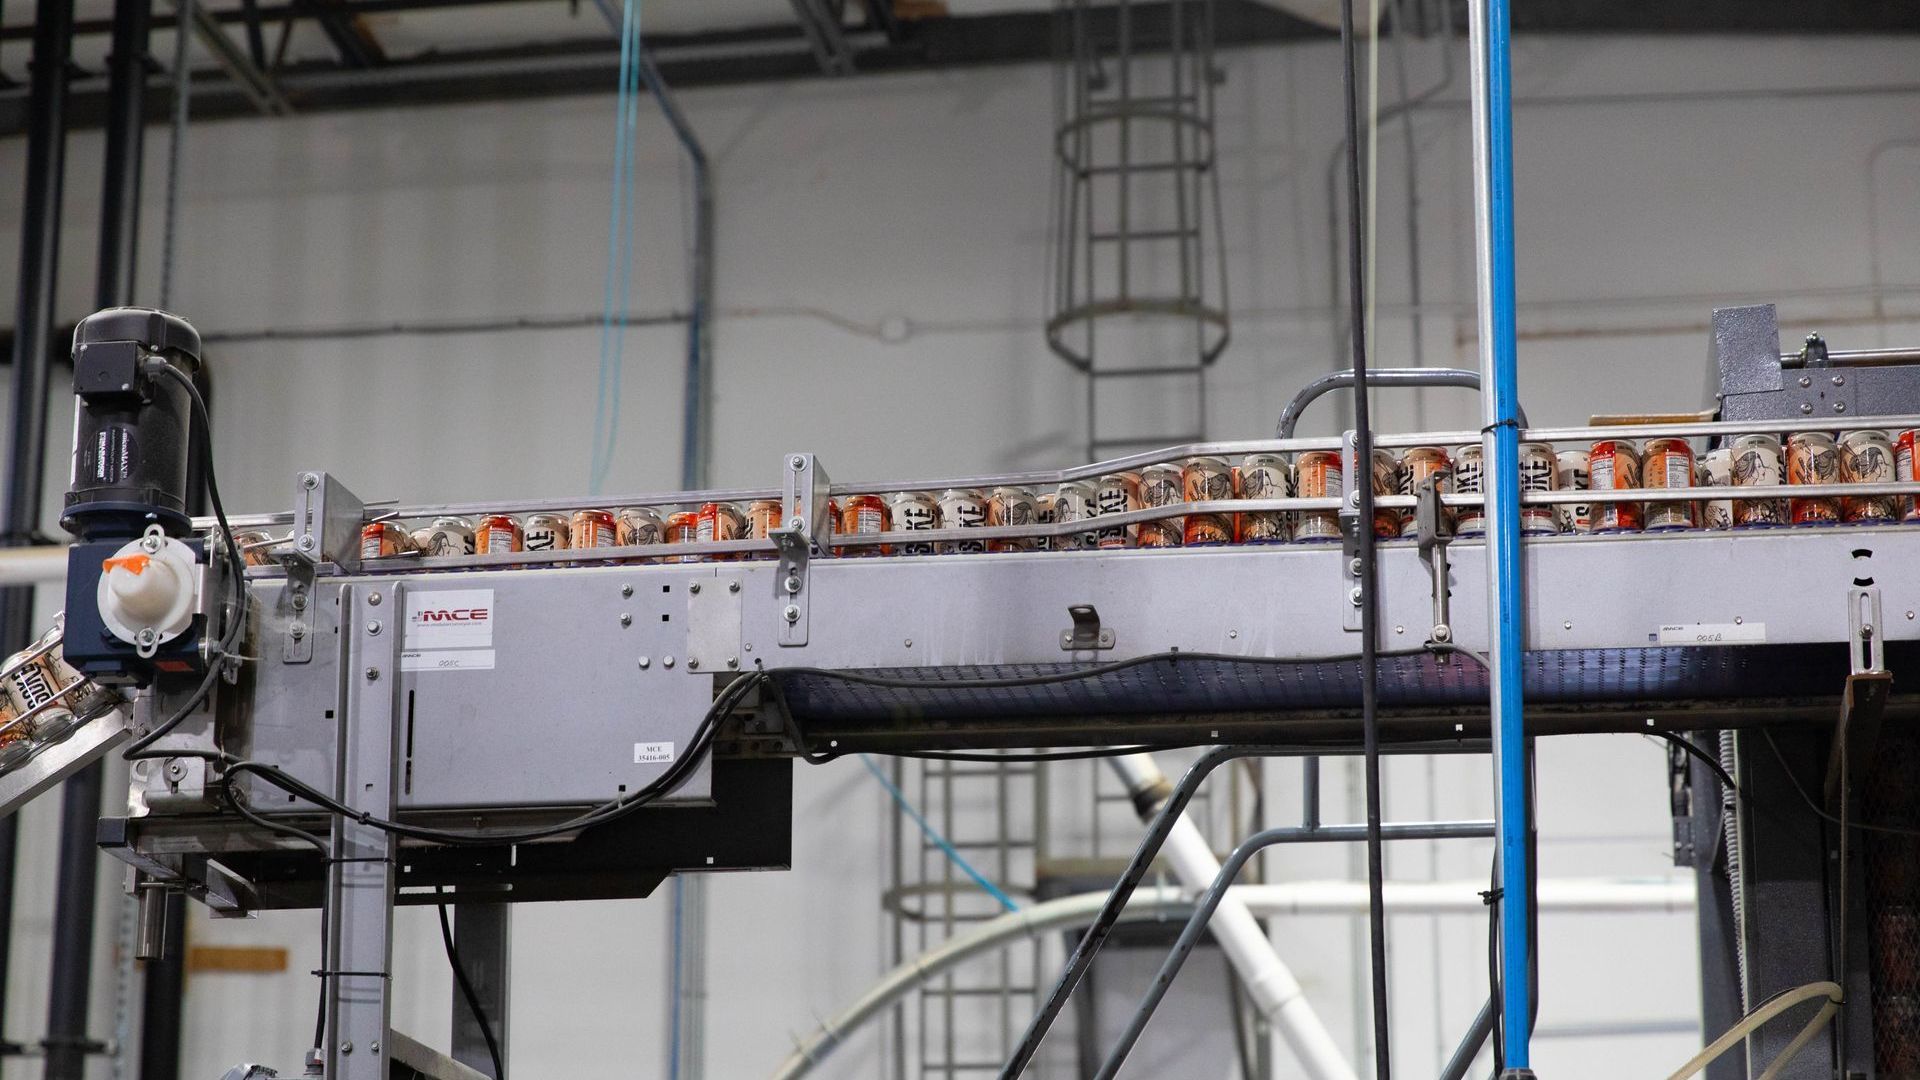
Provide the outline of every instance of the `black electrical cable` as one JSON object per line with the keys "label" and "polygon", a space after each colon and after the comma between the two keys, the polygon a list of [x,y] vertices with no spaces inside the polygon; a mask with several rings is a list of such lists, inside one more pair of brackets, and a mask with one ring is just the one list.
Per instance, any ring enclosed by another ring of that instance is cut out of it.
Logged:
{"label": "black electrical cable", "polygon": [[[781,667],[776,671],[779,676],[807,675],[882,688],[938,691],[1015,688],[1073,682],[1156,663],[1205,662],[1234,663],[1282,667],[1322,664],[1364,662],[1367,652],[1308,657],[1270,657],[1176,650],[1170,650],[1095,665],[1042,674],[956,679],[919,679],[815,667]],[[1392,659],[1424,655],[1434,650],[1426,647],[1374,652],[1375,659]]]}
{"label": "black electrical cable", "polygon": [[1361,189],[1360,126],[1353,0],[1341,0],[1341,29],[1348,179],[1348,304],[1351,333],[1355,435],[1352,483],[1358,497],[1354,539],[1357,552],[1362,645],[1361,694],[1365,782],[1370,955],[1375,1071],[1378,1080],[1389,1080],[1391,1073],[1389,1001],[1384,900],[1380,743],[1377,710],[1377,643],[1376,553],[1373,531],[1374,503],[1365,317],[1364,218]]}
{"label": "black electrical cable", "polygon": [[244,560],[234,539],[219,491],[213,460],[210,415],[202,395],[189,376],[162,359],[147,364],[148,370],[169,377],[184,387],[189,397],[195,428],[203,453],[205,485],[229,563],[229,597],[225,605],[225,626],[221,637],[208,659],[208,670],[194,691],[172,715],[129,745],[121,756],[127,760],[178,755],[170,752],[147,753],[148,748],[174,730],[206,700],[238,642],[245,620]]}
{"label": "black electrical cable", "polygon": [[[1090,748],[1081,750],[1049,751],[1026,753],[996,753],[953,751],[926,751],[895,749],[875,749],[862,752],[885,757],[991,763],[999,762],[1016,763],[1049,762],[1099,759],[1170,750],[1188,749],[1213,743],[1189,743]],[[838,760],[845,755],[836,749],[803,755],[802,760],[812,764],[823,764]]]}
{"label": "black electrical cable", "polygon": [[[488,1049],[493,1067],[494,1080],[505,1080],[504,1062],[492,1025],[484,1011],[478,995],[458,955],[445,900],[440,898],[436,904],[444,949],[455,979],[469,1009],[476,1020]],[[435,886],[436,897],[445,897],[443,886]]]}
{"label": "black electrical cable", "polygon": [[1710,770],[1724,786],[1727,790],[1739,797],[1744,797],[1734,779],[1717,759],[1680,735],[1665,730],[1648,733],[1653,737],[1661,739],[1699,762]]}
{"label": "black electrical cable", "polygon": [[1789,766],[1783,753],[1769,730],[1762,728],[1760,732],[1774,754],[1790,784],[1811,812],[1828,823],[1845,828],[1901,836],[1920,837],[1920,829],[1905,828],[1849,821],[1827,812],[1818,805]]}

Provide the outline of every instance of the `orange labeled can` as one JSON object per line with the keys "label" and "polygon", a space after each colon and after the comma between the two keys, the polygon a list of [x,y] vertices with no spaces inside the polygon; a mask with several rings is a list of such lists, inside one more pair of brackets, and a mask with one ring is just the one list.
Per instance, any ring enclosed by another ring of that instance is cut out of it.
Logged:
{"label": "orange labeled can", "polygon": [[[1229,501],[1235,498],[1236,485],[1233,472],[1222,458],[1215,457],[1194,457],[1186,460],[1182,466],[1183,495],[1186,502]],[[1210,546],[1232,543],[1234,538],[1233,514],[1203,513],[1186,516],[1182,542],[1187,546]]]}
{"label": "orange labeled can", "polygon": [[[842,497],[837,504],[836,535],[877,536],[887,531],[890,525],[890,512],[885,500],[877,494],[855,494]],[[870,557],[891,553],[885,546],[871,545],[851,545],[835,549],[840,556]]]}
{"label": "orange labeled can", "polygon": [[[1623,440],[1603,440],[1594,443],[1589,451],[1589,472],[1590,490],[1596,492],[1639,489],[1641,485],[1641,460],[1637,449],[1632,442]],[[1641,504],[1634,502],[1594,501],[1591,511],[1593,531],[1597,533],[1639,531],[1642,524]]]}
{"label": "orange labeled can", "polygon": [[[1338,498],[1342,496],[1343,466],[1339,452],[1328,450],[1308,450],[1297,455],[1295,470],[1297,498]],[[1301,512],[1295,532],[1295,539],[1305,542],[1326,542],[1339,540],[1341,536],[1337,510],[1314,510]]]}
{"label": "orange labeled can", "polygon": [[[1096,489],[1093,511],[1094,517],[1115,515],[1142,509],[1142,474],[1129,472],[1102,475]],[[1101,549],[1118,549],[1135,547],[1138,526],[1133,525],[1103,527],[1097,531],[1097,546]]]}
{"label": "orange labeled can", "polygon": [[[1402,458],[1398,475],[1398,494],[1417,497],[1431,478],[1433,487],[1441,494],[1448,494],[1453,492],[1452,461],[1443,446],[1420,446],[1407,449]],[[1406,538],[1418,535],[1418,524],[1415,513],[1406,513],[1399,533]],[[1450,523],[1453,517],[1452,509],[1443,505],[1441,511],[1442,518]]]}
{"label": "orange labeled can", "polygon": [[[676,511],[669,514],[664,522],[663,541],[667,545],[693,543],[701,539],[700,533],[701,515],[696,511]],[[691,555],[667,556],[665,561],[675,563],[685,563],[700,562],[700,557]]]}
{"label": "orange labeled can", "polygon": [[587,509],[574,512],[569,523],[569,538],[571,547],[577,549],[614,547],[617,539],[617,525],[613,512],[600,509]]}
{"label": "orange labeled can", "polygon": [[520,522],[509,514],[484,515],[476,521],[474,529],[475,554],[492,554],[523,551],[524,536]]}
{"label": "orange labeled can", "polygon": [[363,560],[415,553],[417,549],[408,531],[392,520],[367,523],[362,529],[360,555]]}
{"label": "orange labeled can", "polygon": [[[1183,481],[1180,467],[1172,464],[1154,464],[1141,471],[1141,499],[1143,507],[1154,508],[1178,506],[1185,502]],[[1156,547],[1180,547],[1184,536],[1184,517],[1171,517],[1140,523],[1136,537],[1136,545],[1143,548]]]}
{"label": "orange labeled can", "polygon": [[[1692,487],[1697,470],[1695,456],[1689,443],[1680,438],[1654,438],[1646,442],[1642,459],[1642,487],[1647,490]],[[1691,500],[1676,501],[1648,501],[1645,506],[1643,527],[1649,531],[1691,529],[1697,526],[1695,506]]]}

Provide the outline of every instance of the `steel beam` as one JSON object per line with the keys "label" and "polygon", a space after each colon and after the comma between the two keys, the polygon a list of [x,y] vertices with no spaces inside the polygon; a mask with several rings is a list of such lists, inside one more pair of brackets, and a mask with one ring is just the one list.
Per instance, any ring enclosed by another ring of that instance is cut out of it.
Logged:
{"label": "steel beam", "polygon": [[[480,1003],[484,1019],[494,1035],[503,1064],[509,1055],[510,1007],[511,906],[507,903],[455,902],[453,913],[457,955]],[[452,1056],[456,1060],[492,1077],[492,1060],[481,1018],[474,1015],[464,996],[456,990],[453,1000]]]}
{"label": "steel beam", "polygon": [[[293,109],[273,79],[253,63],[227,35],[218,22],[201,3],[192,3],[188,9],[190,22],[195,35],[214,57],[227,76],[226,90],[237,93],[250,105],[252,110],[267,115],[292,115]],[[196,111],[205,115],[206,110],[201,103],[200,95],[196,92]],[[182,0],[173,0],[177,11],[182,9]],[[212,87],[217,94],[221,87]]]}

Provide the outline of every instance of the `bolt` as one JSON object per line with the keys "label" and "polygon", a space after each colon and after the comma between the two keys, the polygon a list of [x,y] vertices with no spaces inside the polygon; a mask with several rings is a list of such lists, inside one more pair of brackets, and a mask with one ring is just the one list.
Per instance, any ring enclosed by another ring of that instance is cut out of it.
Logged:
{"label": "bolt", "polygon": [[1237,639],[1238,634],[1237,630],[1230,630],[1228,635],[1230,639]]}
{"label": "bolt", "polygon": [[365,678],[369,681],[378,681],[380,674],[378,667],[368,667],[365,671]]}
{"label": "bolt", "polygon": [[141,548],[150,553],[156,552],[160,549],[161,541],[159,537],[151,534],[142,537],[140,544]]}
{"label": "bolt", "polygon": [[372,1041],[369,1046],[370,1052],[379,1053],[380,1049],[380,1043],[377,1041]]}
{"label": "bolt", "polygon": [[1864,638],[1872,638],[1874,631],[1874,626],[1870,623],[1863,623],[1861,627],[1861,636]]}
{"label": "bolt", "polygon": [[803,457],[799,455],[795,455],[790,458],[790,468],[797,470],[803,469],[805,465],[805,461]]}
{"label": "bolt", "polygon": [[1397,634],[1404,634],[1405,630],[1404,625],[1396,625],[1393,631]]}
{"label": "bolt", "polygon": [[141,629],[137,635],[137,641],[140,646],[150,646],[156,643],[157,639],[157,634],[151,627]]}
{"label": "bolt", "polygon": [[1737,625],[1743,624],[1743,616],[1736,615],[1733,622]]}
{"label": "bolt", "polygon": [[687,669],[690,671],[698,670],[699,666],[699,662],[697,658],[689,657],[687,661]]}
{"label": "bolt", "polygon": [[1803,375],[1798,380],[1800,388],[1810,388],[1812,381],[1811,376]]}
{"label": "bolt", "polygon": [[803,537],[808,533],[806,520],[803,517],[797,516],[791,520],[790,530],[794,535]]}
{"label": "bolt", "polygon": [[1362,599],[1363,595],[1362,591],[1359,587],[1355,587],[1350,592],[1350,602],[1354,607],[1358,607],[1362,605]]}
{"label": "bolt", "polygon": [[621,596],[624,598],[630,598],[633,594],[633,587],[629,584],[621,586]]}
{"label": "bolt", "polygon": [[750,653],[753,647],[750,642],[743,644],[743,651]]}
{"label": "bolt", "polygon": [[913,639],[909,638],[904,639],[904,647],[911,648],[913,644]]}
{"label": "bolt", "polygon": [[1443,624],[1433,626],[1430,635],[1433,641],[1443,643],[1450,641],[1451,637],[1450,627]]}
{"label": "bolt", "polygon": [[353,1044],[351,1041],[343,1040],[340,1049],[342,1054],[350,1054],[353,1050]]}
{"label": "bolt", "polygon": [[1846,408],[1845,403],[1837,401],[1833,403],[1833,411],[1836,413],[1844,413]]}
{"label": "bolt", "polygon": [[1905,614],[1906,617],[1910,622],[1916,618],[1916,613],[1912,610],[1908,610]]}
{"label": "bolt", "polygon": [[790,594],[797,594],[801,586],[801,579],[796,575],[790,575],[785,582],[785,589]]}
{"label": "bolt", "polygon": [[739,659],[736,655],[727,659],[727,666],[731,669],[737,669],[739,666]]}
{"label": "bolt", "polygon": [[729,584],[729,593],[739,593],[741,589],[740,581],[731,581]]}
{"label": "bolt", "polygon": [[1800,411],[1804,414],[1809,414],[1813,411],[1813,407],[1811,403],[1803,402],[1800,406]]}
{"label": "bolt", "polygon": [[651,662],[649,657],[643,655],[638,658],[638,667],[642,670],[647,670],[650,666]]}
{"label": "bolt", "polygon": [[692,594],[698,594],[701,590],[701,586],[697,581],[689,586],[689,592]]}
{"label": "bolt", "polygon": [[1831,379],[1832,385],[1839,387],[1844,386],[1845,382],[1844,376],[1836,374]]}
{"label": "bolt", "polygon": [[177,780],[183,777],[185,772],[184,766],[179,761],[171,761],[167,766],[167,772],[169,776]]}
{"label": "bolt", "polygon": [[375,591],[369,594],[367,603],[371,606],[379,606],[382,601],[382,593]]}
{"label": "bolt", "polygon": [[376,636],[382,631],[382,623],[378,620],[371,620],[367,623],[366,630],[370,636]]}
{"label": "bolt", "polygon": [[662,662],[664,667],[671,669],[675,665],[675,660],[673,656],[669,655],[664,657]]}
{"label": "bolt", "polygon": [[795,605],[787,605],[783,612],[783,616],[790,625],[798,622],[800,615],[800,609]]}
{"label": "bolt", "polygon": [[304,637],[306,629],[303,623],[297,622],[292,622],[289,627],[289,634],[294,640],[298,641]]}
{"label": "bolt", "polygon": [[298,540],[296,544],[297,549],[303,552],[312,552],[316,546],[316,539],[310,534],[303,534]]}
{"label": "bolt", "polygon": [[1358,577],[1362,574],[1362,561],[1357,557],[1350,560],[1349,565],[1349,571],[1350,575]]}
{"label": "bolt", "polygon": [[1361,494],[1357,489],[1350,494],[1348,500],[1350,505],[1357,507],[1361,504]]}
{"label": "bolt", "polygon": [[295,611],[305,610],[307,604],[307,595],[303,589],[297,589],[292,592],[291,605]]}
{"label": "bolt", "polygon": [[303,487],[310,489],[316,488],[319,483],[319,478],[317,474],[309,472],[303,474],[301,480]]}
{"label": "bolt", "polygon": [[630,626],[632,622],[632,617],[630,613],[621,613],[619,617],[620,624],[624,627]]}

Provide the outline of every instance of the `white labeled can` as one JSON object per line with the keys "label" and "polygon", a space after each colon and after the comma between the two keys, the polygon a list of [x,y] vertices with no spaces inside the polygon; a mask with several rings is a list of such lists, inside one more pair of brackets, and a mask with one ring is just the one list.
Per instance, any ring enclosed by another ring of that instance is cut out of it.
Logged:
{"label": "white labeled can", "polygon": [[[1734,451],[1729,446],[1709,450],[1700,456],[1695,473],[1696,487],[1732,487]],[[1734,501],[1730,499],[1705,500],[1701,505],[1702,512],[1700,516],[1702,527],[1709,529],[1731,529],[1733,525]]]}
{"label": "white labeled can", "polygon": [[[1109,516],[1142,509],[1141,476],[1137,472],[1110,473],[1101,477],[1095,492],[1095,516]],[[1104,550],[1135,547],[1137,525],[1122,525],[1102,528],[1097,532],[1097,545]]]}
{"label": "white labeled can", "polygon": [[[906,491],[893,493],[888,499],[891,512],[890,531],[897,532],[929,531],[939,527],[940,517],[938,500],[928,491]],[[934,553],[934,546],[928,542],[896,543],[892,545],[893,551],[901,555],[929,555]]]}
{"label": "white labeled can", "polygon": [[[1257,453],[1244,457],[1238,467],[1241,498],[1252,500],[1285,499],[1293,496],[1292,472],[1287,459],[1279,454]],[[1257,544],[1283,543],[1293,538],[1291,515],[1283,511],[1259,511],[1239,514],[1236,528],[1239,542]]]}
{"label": "white labeled can", "polygon": [[[1884,430],[1857,430],[1844,433],[1839,442],[1841,482],[1850,484],[1891,483],[1896,479],[1895,458],[1892,442]],[[1843,498],[1842,515],[1845,522],[1869,524],[1896,521],[1902,516],[1898,496],[1862,496]]]}
{"label": "white labeled can", "polygon": [[[1555,491],[1557,474],[1557,460],[1552,445],[1544,442],[1525,442],[1518,445],[1519,490],[1523,495]],[[1551,535],[1559,530],[1554,507],[1550,505],[1530,505],[1523,502],[1520,516],[1522,533],[1528,535]]]}
{"label": "white labeled can", "polygon": [[[1052,508],[1053,520],[1057,523],[1088,521],[1096,515],[1096,485],[1083,481],[1068,481],[1060,484],[1055,490]],[[1090,532],[1075,532],[1055,538],[1054,547],[1060,550],[1084,550],[1096,547],[1095,535]]]}
{"label": "white labeled can", "polygon": [[[1461,445],[1455,448],[1452,455],[1455,491],[1461,494],[1483,495],[1483,448],[1479,443]],[[1485,532],[1484,506],[1464,506],[1459,509],[1455,533],[1459,536],[1483,536]]]}
{"label": "white labeled can", "polygon": [[[1735,438],[1732,447],[1732,482],[1734,487],[1757,486],[1779,486],[1785,483],[1784,460],[1781,442],[1773,436],[1765,434],[1747,434]],[[1778,527],[1789,523],[1788,501],[1782,498],[1735,500],[1733,510],[1733,527],[1737,529]]]}
{"label": "white labeled can", "polygon": [[[1590,491],[1589,453],[1584,450],[1560,451],[1556,456],[1556,486],[1559,491]],[[1554,507],[1556,519],[1561,533],[1586,534],[1592,531],[1591,504],[1584,503],[1572,504],[1562,503]]]}
{"label": "white labeled can", "polygon": [[[982,528],[988,523],[988,500],[984,493],[976,489],[947,489],[940,497],[938,504],[942,526],[946,528]],[[964,554],[984,553],[987,549],[984,541],[958,541],[940,545],[945,553]]]}

